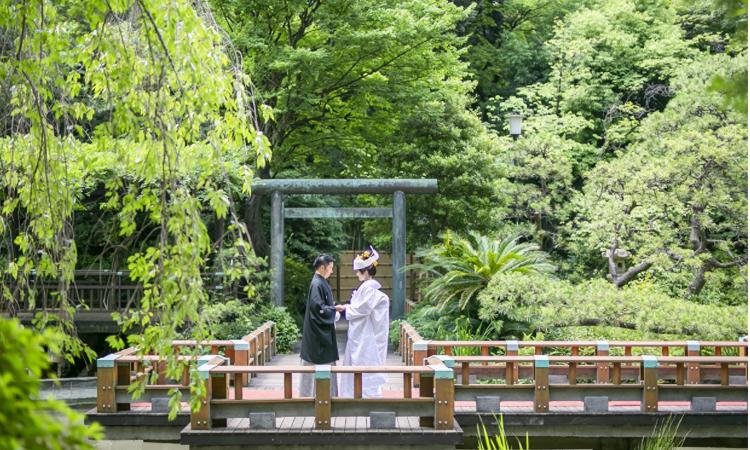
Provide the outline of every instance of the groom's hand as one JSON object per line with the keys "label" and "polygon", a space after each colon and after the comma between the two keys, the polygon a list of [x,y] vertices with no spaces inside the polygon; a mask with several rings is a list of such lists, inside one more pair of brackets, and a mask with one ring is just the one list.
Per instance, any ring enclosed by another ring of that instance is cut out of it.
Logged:
{"label": "groom's hand", "polygon": [[341,312],[345,311],[346,307],[346,305],[339,304],[335,305],[336,312]]}

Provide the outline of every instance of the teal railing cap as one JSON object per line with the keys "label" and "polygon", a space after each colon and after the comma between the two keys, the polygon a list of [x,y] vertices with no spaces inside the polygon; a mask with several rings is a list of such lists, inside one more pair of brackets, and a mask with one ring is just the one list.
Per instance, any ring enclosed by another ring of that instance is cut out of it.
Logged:
{"label": "teal railing cap", "polygon": [[420,340],[422,341],[418,341],[413,344],[413,350],[418,351],[426,351],[428,348],[429,340]]}
{"label": "teal railing cap", "polygon": [[699,351],[700,349],[700,345],[699,341],[695,340],[689,340],[686,342],[688,351]]}
{"label": "teal railing cap", "polygon": [[315,365],[315,379],[331,379],[331,366],[329,365]]}
{"label": "teal railing cap", "polygon": [[644,368],[658,368],[658,361],[656,356],[650,355],[644,355],[642,356]]}
{"label": "teal railing cap", "polygon": [[235,350],[249,350],[249,342],[240,339],[238,340],[232,340],[233,346]]}
{"label": "teal railing cap", "polygon": [[455,361],[452,356],[446,355],[435,355],[435,358],[439,359],[445,366],[449,368],[453,368],[455,365]]}
{"label": "teal railing cap", "polygon": [[519,349],[519,342],[516,340],[507,340],[506,343],[506,351],[518,351]]}
{"label": "teal railing cap", "polygon": [[97,368],[110,368],[114,367],[115,360],[117,359],[118,355],[117,355],[113,353],[97,359]]}
{"label": "teal railing cap", "polygon": [[429,367],[432,369],[435,379],[454,379],[454,374],[453,369],[449,368],[444,365],[430,365]]}
{"label": "teal railing cap", "polygon": [[598,340],[596,344],[597,350],[598,351],[609,351],[610,347],[608,341],[604,340]]}
{"label": "teal railing cap", "polygon": [[535,368],[549,368],[549,357],[546,355],[534,355],[534,362]]}

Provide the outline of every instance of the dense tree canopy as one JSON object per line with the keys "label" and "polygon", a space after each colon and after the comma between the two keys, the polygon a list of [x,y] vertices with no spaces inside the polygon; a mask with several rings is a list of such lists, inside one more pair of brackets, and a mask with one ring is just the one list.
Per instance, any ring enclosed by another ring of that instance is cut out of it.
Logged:
{"label": "dense tree canopy", "polygon": [[[746,330],[747,284],[747,3],[722,0],[508,0],[504,1],[422,0],[183,0],[0,1],[0,276],[3,307],[12,317],[24,306],[34,307],[36,284],[43,279],[60,287],[53,310],[36,315],[34,332],[0,318],[0,332],[73,358],[95,356],[78,338],[70,318],[85,307],[72,294],[75,268],[129,269],[132,281],[143,287],[143,302],[115,319],[140,349],[169,355],[168,376],[177,376],[183,369],[167,343],[178,336],[204,337],[248,328],[257,310],[286,323],[291,337],[296,329],[285,313],[253,304],[265,301],[268,215],[265,198],[252,192],[252,181],[261,178],[438,178],[438,195],[408,197],[409,249],[439,252],[441,236],[454,236],[465,251],[447,254],[452,269],[431,267],[426,303],[415,317],[439,331],[518,336],[537,331],[562,335],[574,327],[600,338],[620,327],[635,333],[729,339]],[[358,247],[367,241],[386,248],[390,243],[390,221],[287,221],[289,295],[303,296],[312,253]],[[391,205],[388,197],[351,195],[323,199],[304,196],[286,199],[289,206]],[[213,298],[210,306],[201,271],[218,271],[246,288],[240,299]],[[502,274],[504,254],[525,253],[546,275]],[[524,115],[524,130],[516,141],[507,136],[507,117],[513,111]],[[45,369],[32,349],[27,363],[37,379]],[[35,386],[22,380],[20,388],[35,396]],[[117,335],[108,341],[115,349],[126,344]],[[497,246],[519,249],[502,253]]]}

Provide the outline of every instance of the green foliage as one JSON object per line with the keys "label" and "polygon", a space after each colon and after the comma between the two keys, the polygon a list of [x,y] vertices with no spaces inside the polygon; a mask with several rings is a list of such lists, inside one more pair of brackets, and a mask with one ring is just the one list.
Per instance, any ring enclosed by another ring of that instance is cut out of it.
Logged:
{"label": "green foliage", "polygon": [[[467,64],[461,60],[465,41],[455,34],[457,23],[467,18],[470,11],[443,0],[400,0],[324,1],[281,0],[269,1],[212,0],[219,20],[245,57],[245,66],[266,104],[273,107],[275,119],[262,121],[261,126],[274,148],[274,160],[258,174],[264,178],[283,177],[438,178],[442,186],[438,196],[410,196],[408,221],[409,245],[427,245],[445,228],[460,230],[488,228],[499,200],[492,161],[498,150],[497,141],[470,109],[472,87]],[[383,247],[390,243],[390,227],[384,220],[365,224],[366,240]],[[252,239],[260,247],[267,239],[260,234]],[[253,223],[262,223],[259,213],[252,211]],[[383,199],[366,199],[375,203]]]}
{"label": "green foliage", "polygon": [[206,306],[203,310],[202,315],[206,320],[210,334],[216,339],[238,339],[248,334],[261,324],[258,318],[259,305],[236,299],[229,300],[216,302]]}
{"label": "green foliage", "polygon": [[[632,145],[611,161],[601,163],[590,171],[582,193],[573,200],[576,217],[567,227],[570,252],[589,270],[601,267],[601,251],[620,248],[628,251],[627,268],[634,268],[630,276],[620,276],[610,269],[609,276],[620,286],[634,279],[636,275],[652,267],[653,276],[665,281],[672,295],[699,295],[708,282],[723,280],[706,276],[712,271],[731,270],[735,277],[743,277],[747,246],[747,132],[743,117],[735,113],[722,111],[720,95],[705,90],[712,73],[726,73],[747,64],[745,58],[713,55],[701,58],[683,68],[671,84],[676,94],[663,112],[654,113],[644,119]],[[732,290],[732,282],[725,279],[722,285],[710,287],[723,291],[728,303],[736,303],[736,298],[746,299],[746,288],[741,284],[738,290]]]}
{"label": "green foliage", "polygon": [[312,276],[312,262],[306,264],[287,256],[285,259],[284,303],[290,314],[294,319],[298,326],[302,328],[309,288]]}
{"label": "green foliage", "polygon": [[[247,195],[256,166],[264,164],[270,156],[269,140],[256,130],[254,104],[244,90],[250,81],[225,54],[225,46],[210,14],[199,2],[146,0],[125,3],[94,0],[85,2],[26,2],[0,1],[0,26],[5,40],[0,48],[0,91],[9,97],[2,104],[0,148],[1,186],[0,247],[7,260],[0,275],[13,281],[13,292],[3,284],[3,301],[13,306],[33,291],[33,277],[42,276],[57,281],[61,288],[59,307],[69,319],[77,306],[67,296],[77,259],[77,238],[73,233],[74,212],[84,206],[78,200],[96,188],[103,189],[104,202],[94,205],[117,216],[115,239],[145,241],[126,257],[132,280],[144,286],[143,300],[126,315],[115,317],[125,331],[140,330],[128,340],[143,352],[167,356],[167,376],[176,376],[184,370],[169,342],[187,330],[200,341],[208,334],[199,312],[207,297],[200,271],[225,243],[236,255],[227,271],[233,281],[255,269],[245,265],[252,253],[245,225],[236,220],[230,183]],[[206,222],[209,216],[223,222],[225,230],[213,243]],[[64,354],[80,354],[84,349],[75,338],[64,339]],[[197,407],[203,385],[197,381],[192,387],[192,407]],[[64,336],[75,336],[70,319],[58,322]],[[51,320],[43,316],[37,322],[41,328]],[[134,384],[136,392],[142,391],[142,383]]]}
{"label": "green foliage", "polygon": [[551,63],[550,54],[543,44],[553,36],[555,23],[573,10],[584,7],[591,2],[562,0],[514,0],[498,2],[479,2],[463,0],[454,0],[461,6],[472,6],[471,14],[459,24],[458,34],[467,38],[468,47],[464,56],[477,82],[476,93],[479,105],[484,106],[488,99],[498,96],[506,97],[512,94],[518,88],[546,78]]}
{"label": "green foliage", "polygon": [[72,410],[63,401],[41,398],[40,393],[41,384],[39,379],[49,375],[50,358],[48,353],[59,355],[62,349],[60,335],[50,329],[40,333],[23,327],[17,320],[0,318],[0,449],[6,450],[19,449],[94,449],[92,440],[102,438],[102,430],[98,423],[83,425],[83,415]]}
{"label": "green foliage", "polygon": [[[478,450],[511,450],[516,447],[508,442],[504,428],[503,417],[502,415],[497,416],[493,415],[498,427],[498,431],[491,435],[487,430],[483,421],[480,420],[480,424],[477,425],[478,446]],[[525,445],[521,443],[521,441],[516,438],[519,450],[529,450],[529,444],[528,433],[525,440]]]}
{"label": "green foliage", "polygon": [[640,284],[618,289],[604,280],[595,279],[575,285],[567,281],[554,279],[543,275],[515,273],[502,273],[495,276],[487,287],[479,296],[479,318],[486,321],[510,319],[527,323],[537,330],[545,331],[574,326],[608,326],[636,330],[641,333],[684,335],[690,336],[694,339],[717,340],[734,340],[739,336],[746,334],[747,324],[746,307],[703,305],[665,295],[647,283]]}
{"label": "green foliage", "polygon": [[430,282],[422,291],[425,301],[441,308],[455,302],[461,310],[475,307],[473,303],[478,293],[485,288],[492,277],[498,273],[538,273],[551,272],[554,268],[548,261],[546,254],[538,250],[538,246],[531,243],[519,243],[519,237],[510,236],[500,240],[471,232],[466,239],[447,231],[442,237],[443,243],[418,253],[418,258],[424,262],[413,266],[425,272]]}
{"label": "green foliage", "polygon": [[679,437],[678,434],[682,418],[677,419],[670,414],[666,419],[657,422],[650,436],[644,438],[637,448],[637,450],[671,450],[682,447],[686,437]]}
{"label": "green foliage", "polygon": [[214,302],[204,308],[202,314],[207,323],[210,334],[214,339],[239,339],[248,334],[267,321],[274,321],[277,326],[277,351],[281,353],[289,353],[300,335],[299,327],[285,307],[278,307],[271,305],[261,305],[236,299]]}
{"label": "green foliage", "polygon": [[260,310],[257,316],[260,324],[270,320],[276,323],[277,329],[277,351],[280,353],[290,353],[294,345],[300,337],[300,329],[295,321],[285,307],[280,307],[269,305],[264,305]]}

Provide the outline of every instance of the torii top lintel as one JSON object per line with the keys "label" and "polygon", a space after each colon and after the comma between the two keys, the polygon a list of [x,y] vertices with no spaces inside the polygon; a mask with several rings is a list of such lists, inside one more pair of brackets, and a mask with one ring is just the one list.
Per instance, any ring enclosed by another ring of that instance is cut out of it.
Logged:
{"label": "torii top lintel", "polygon": [[436,193],[438,189],[438,183],[436,179],[266,179],[253,181],[252,188],[253,193],[267,193],[276,191],[287,194],[387,194],[399,191],[410,194],[423,194]]}

